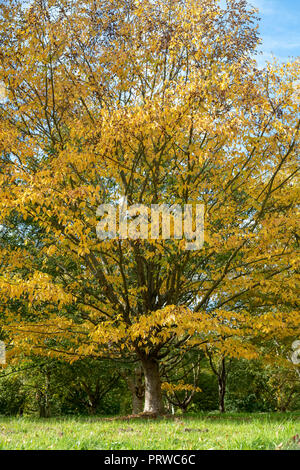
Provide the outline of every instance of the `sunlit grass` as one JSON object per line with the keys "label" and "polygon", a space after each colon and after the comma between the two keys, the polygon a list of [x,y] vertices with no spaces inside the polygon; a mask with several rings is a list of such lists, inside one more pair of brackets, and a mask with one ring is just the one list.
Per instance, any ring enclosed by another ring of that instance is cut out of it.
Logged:
{"label": "sunlit grass", "polygon": [[170,450],[180,449],[185,450],[210,449],[265,450],[295,448],[300,448],[296,435],[300,433],[300,413],[225,414],[225,416],[218,414],[202,414],[198,416],[180,416],[170,419],[165,418],[144,420],[140,419],[126,421],[122,420],[108,420],[101,418],[85,418],[81,417],[44,419],[0,417],[0,449],[18,449],[22,450],[39,449],[70,449],[87,450],[91,449],[106,450],[136,450],[140,449],[159,450],[165,449]]}

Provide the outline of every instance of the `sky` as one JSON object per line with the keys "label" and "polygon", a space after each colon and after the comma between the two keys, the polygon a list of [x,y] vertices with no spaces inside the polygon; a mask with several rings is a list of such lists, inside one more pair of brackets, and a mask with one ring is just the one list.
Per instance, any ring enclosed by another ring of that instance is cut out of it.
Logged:
{"label": "sky", "polygon": [[261,19],[259,28],[261,37],[263,42],[259,49],[262,51],[262,56],[258,58],[259,65],[263,65],[266,60],[271,60],[273,55],[282,61],[286,61],[291,57],[295,57],[300,56],[300,0],[248,0],[249,3],[259,9],[259,15]]}

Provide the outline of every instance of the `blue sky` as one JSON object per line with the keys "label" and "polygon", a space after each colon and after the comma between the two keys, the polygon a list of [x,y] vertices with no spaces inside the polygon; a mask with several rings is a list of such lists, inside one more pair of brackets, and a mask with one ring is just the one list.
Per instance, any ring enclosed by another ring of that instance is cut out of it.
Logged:
{"label": "blue sky", "polygon": [[300,0],[248,0],[248,2],[259,9],[259,16],[261,17],[260,28],[260,33],[263,43],[260,48],[264,54],[258,60],[259,64],[263,65],[266,60],[272,59],[272,55],[283,61],[287,61],[291,57],[300,56]]}

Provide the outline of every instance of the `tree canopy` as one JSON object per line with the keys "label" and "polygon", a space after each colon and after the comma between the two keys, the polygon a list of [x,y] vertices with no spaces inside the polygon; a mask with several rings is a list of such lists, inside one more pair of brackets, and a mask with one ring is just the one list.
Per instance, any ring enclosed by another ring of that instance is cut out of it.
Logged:
{"label": "tree canopy", "polygon": [[[15,354],[37,353],[74,359],[89,356],[140,360],[143,366],[146,384],[145,412],[162,412],[159,361],[192,348],[213,345],[220,353],[233,357],[256,358],[258,338],[291,337],[298,335],[300,320],[297,311],[297,249],[298,245],[297,220],[299,129],[299,60],[284,64],[270,64],[259,70],[254,56],[258,44],[257,13],[243,0],[228,0],[225,8],[216,0],[54,0],[35,0],[28,8],[18,2],[2,3],[0,17],[0,79],[4,92],[0,107],[0,212],[2,232],[0,292],[4,329],[12,339]],[[185,239],[98,239],[96,231],[98,206],[105,203],[117,205],[123,196],[130,204],[205,205],[205,242],[201,250],[187,251]]]}

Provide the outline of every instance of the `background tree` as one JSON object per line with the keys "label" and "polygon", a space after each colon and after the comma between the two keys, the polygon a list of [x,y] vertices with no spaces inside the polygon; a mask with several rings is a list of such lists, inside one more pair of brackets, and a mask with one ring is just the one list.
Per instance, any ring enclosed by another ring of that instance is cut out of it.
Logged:
{"label": "background tree", "polygon": [[207,348],[206,353],[209,359],[209,363],[213,372],[217,378],[218,384],[219,408],[219,412],[224,413],[225,411],[225,400],[227,381],[232,359],[227,359],[225,355],[216,354],[214,355],[213,351]]}
{"label": "background tree", "polygon": [[144,379],[143,372],[141,366],[136,366],[133,370],[128,368],[124,370],[120,369],[120,374],[125,381],[131,393],[132,399],[132,414],[138,414],[142,412],[144,407],[145,391]]}
{"label": "background tree", "polygon": [[202,351],[192,350],[183,356],[179,355],[168,358],[168,361],[163,364],[161,374],[164,381],[162,385],[169,407],[174,413],[174,407],[179,408],[185,413],[188,409],[197,393],[202,391],[199,385],[200,376],[202,371],[202,363],[205,356]]}

